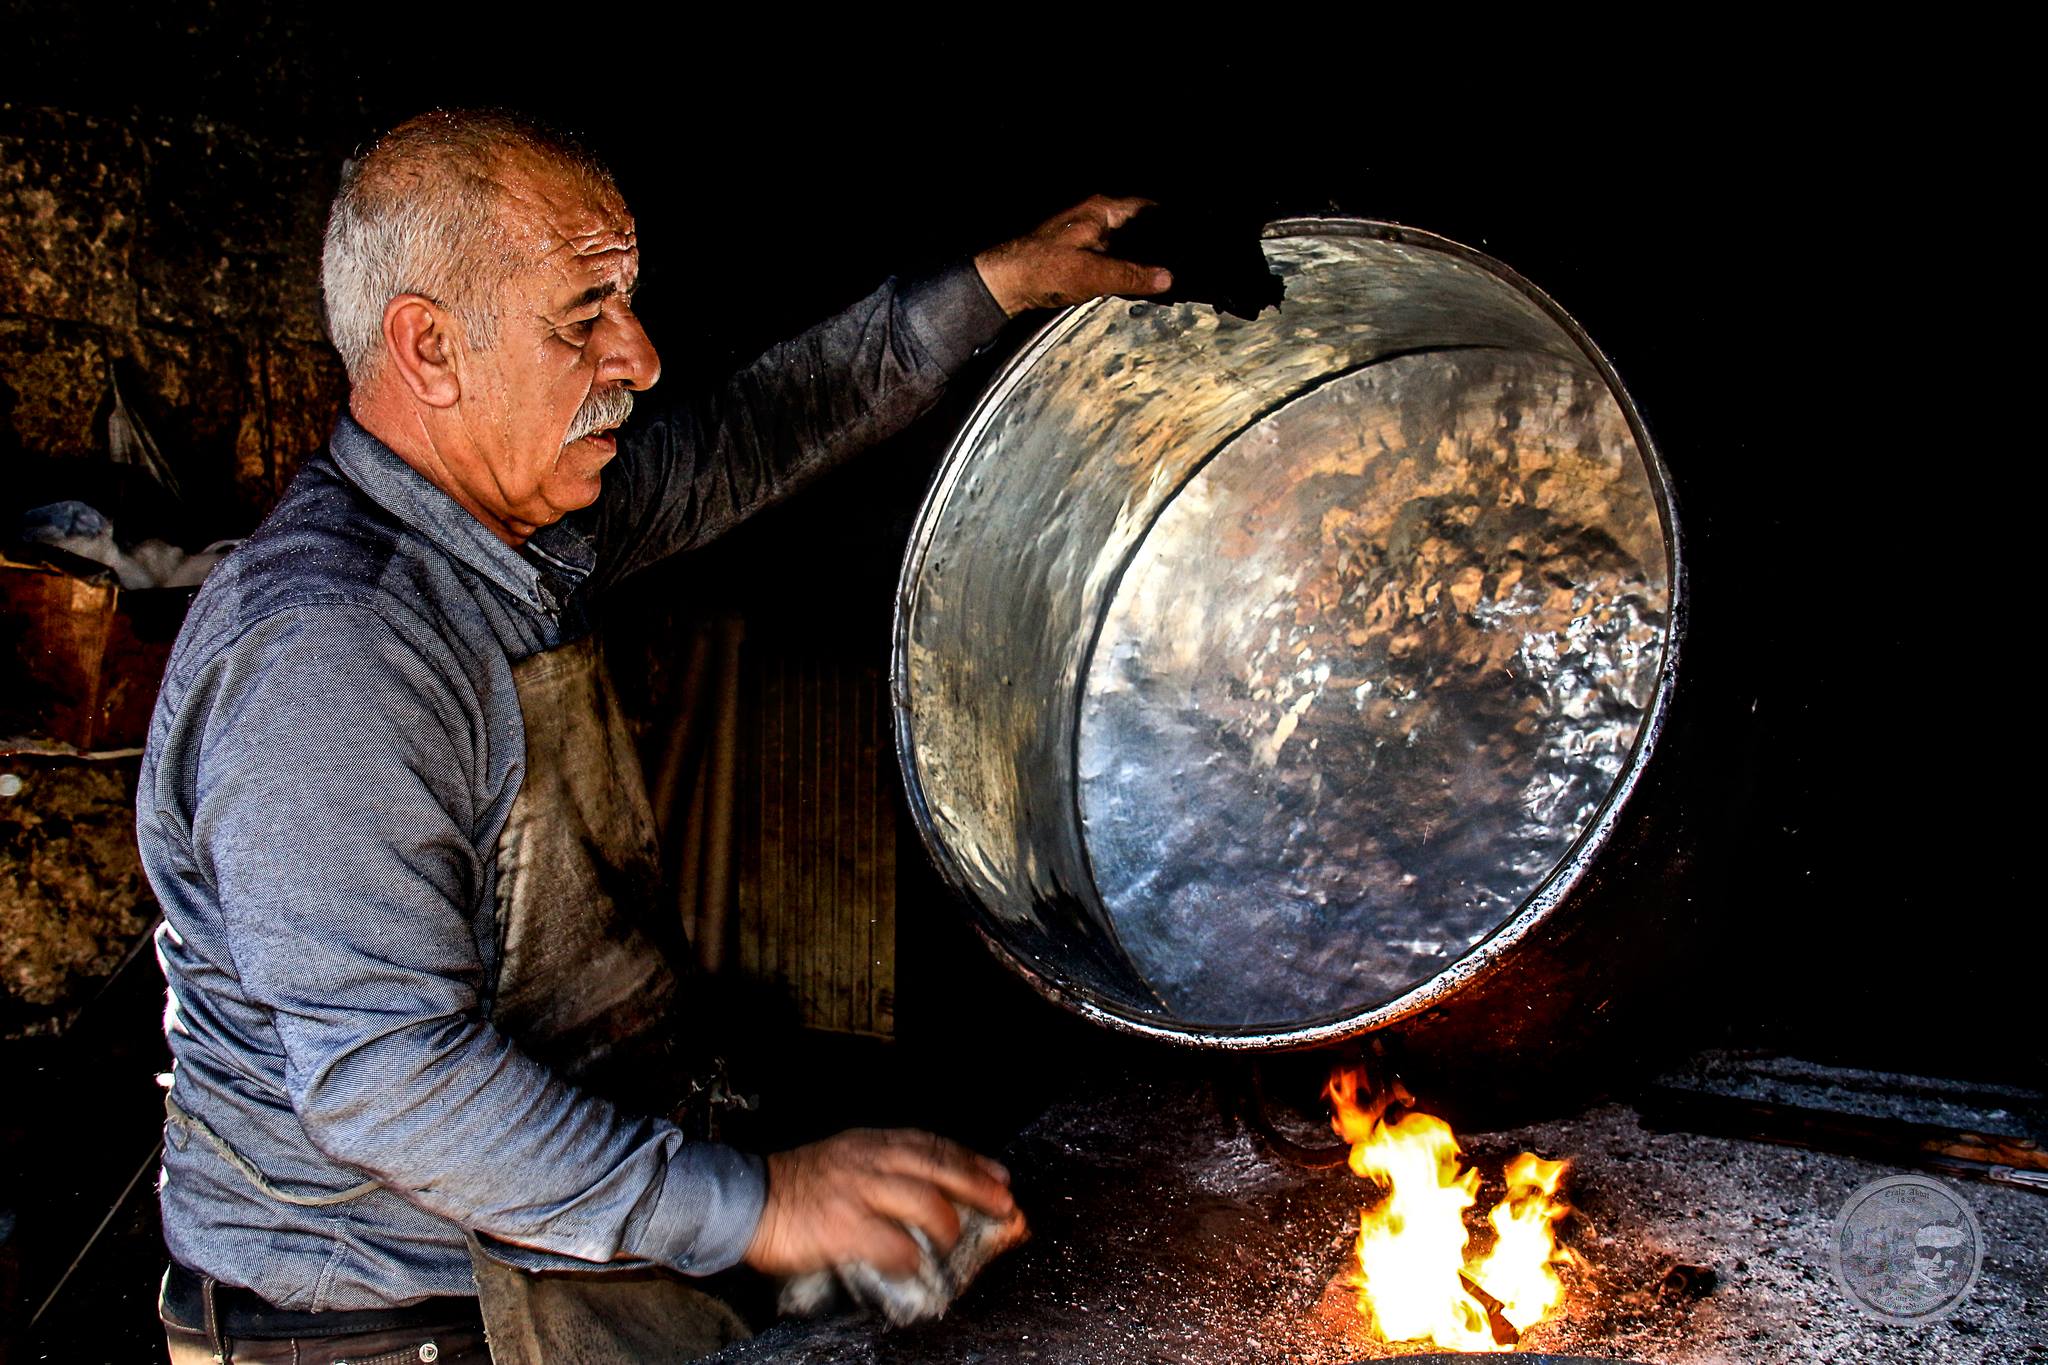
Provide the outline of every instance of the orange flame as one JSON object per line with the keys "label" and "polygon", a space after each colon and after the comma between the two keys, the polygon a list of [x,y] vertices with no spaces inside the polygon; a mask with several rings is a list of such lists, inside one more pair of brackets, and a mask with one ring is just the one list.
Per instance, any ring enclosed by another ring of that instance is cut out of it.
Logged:
{"label": "orange flame", "polygon": [[1460,1166],[1461,1148],[1448,1124],[1413,1109],[1389,1123],[1384,1116],[1391,1105],[1413,1101],[1398,1083],[1387,1093],[1358,1103],[1359,1074],[1339,1069],[1325,1088],[1335,1130],[1351,1147],[1349,1163],[1354,1173],[1386,1187],[1386,1199],[1362,1212],[1357,1247],[1360,1311],[1386,1341],[1428,1341],[1450,1349],[1484,1351],[1507,1349],[1496,1337],[1488,1305],[1467,1286],[1468,1280],[1493,1301],[1498,1316],[1521,1332],[1541,1321],[1563,1300],[1564,1287],[1554,1268],[1578,1259],[1555,1241],[1554,1226],[1570,1209],[1556,1193],[1568,1164],[1525,1153],[1506,1167],[1507,1196],[1489,1214],[1494,1244],[1482,1258],[1469,1255],[1465,1212],[1478,1201],[1479,1171]]}

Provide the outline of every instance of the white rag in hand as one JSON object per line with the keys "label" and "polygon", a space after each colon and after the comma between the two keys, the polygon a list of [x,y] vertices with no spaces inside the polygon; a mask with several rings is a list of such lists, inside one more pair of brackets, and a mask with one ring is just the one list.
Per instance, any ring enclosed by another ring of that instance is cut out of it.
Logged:
{"label": "white rag in hand", "polygon": [[962,1234],[953,1249],[941,1259],[921,1229],[906,1228],[920,1250],[918,1268],[907,1278],[890,1278],[862,1261],[794,1277],[785,1283],[778,1301],[782,1314],[812,1317],[831,1308],[841,1291],[858,1306],[880,1310],[891,1323],[899,1326],[940,1317],[973,1279],[996,1256],[1027,1239],[1027,1224],[1020,1209],[1000,1220],[955,1201]]}

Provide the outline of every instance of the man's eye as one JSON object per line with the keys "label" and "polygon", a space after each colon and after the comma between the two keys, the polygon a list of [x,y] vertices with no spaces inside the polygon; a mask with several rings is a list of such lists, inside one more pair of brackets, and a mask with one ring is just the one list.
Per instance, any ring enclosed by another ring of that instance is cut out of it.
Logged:
{"label": "man's eye", "polygon": [[593,334],[598,318],[594,316],[587,319],[570,320],[563,325],[562,330],[571,338],[579,341],[586,340]]}

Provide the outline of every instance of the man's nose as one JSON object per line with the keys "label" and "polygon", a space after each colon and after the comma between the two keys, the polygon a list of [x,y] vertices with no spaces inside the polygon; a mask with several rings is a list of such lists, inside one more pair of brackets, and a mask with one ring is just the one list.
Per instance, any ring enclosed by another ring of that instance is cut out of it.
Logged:
{"label": "man's nose", "polygon": [[659,379],[661,366],[658,354],[640,321],[631,312],[625,312],[606,328],[607,352],[602,363],[600,378],[617,382],[630,390],[643,391],[653,386]]}

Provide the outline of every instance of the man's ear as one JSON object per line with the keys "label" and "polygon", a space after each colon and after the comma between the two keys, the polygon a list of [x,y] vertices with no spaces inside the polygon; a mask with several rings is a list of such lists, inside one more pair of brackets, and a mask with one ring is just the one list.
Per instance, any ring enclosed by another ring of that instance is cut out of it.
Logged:
{"label": "man's ear", "polygon": [[408,392],[419,402],[435,408],[452,407],[461,397],[460,379],[454,363],[455,346],[449,317],[439,305],[419,294],[402,294],[391,299],[384,310],[382,331],[387,360]]}

